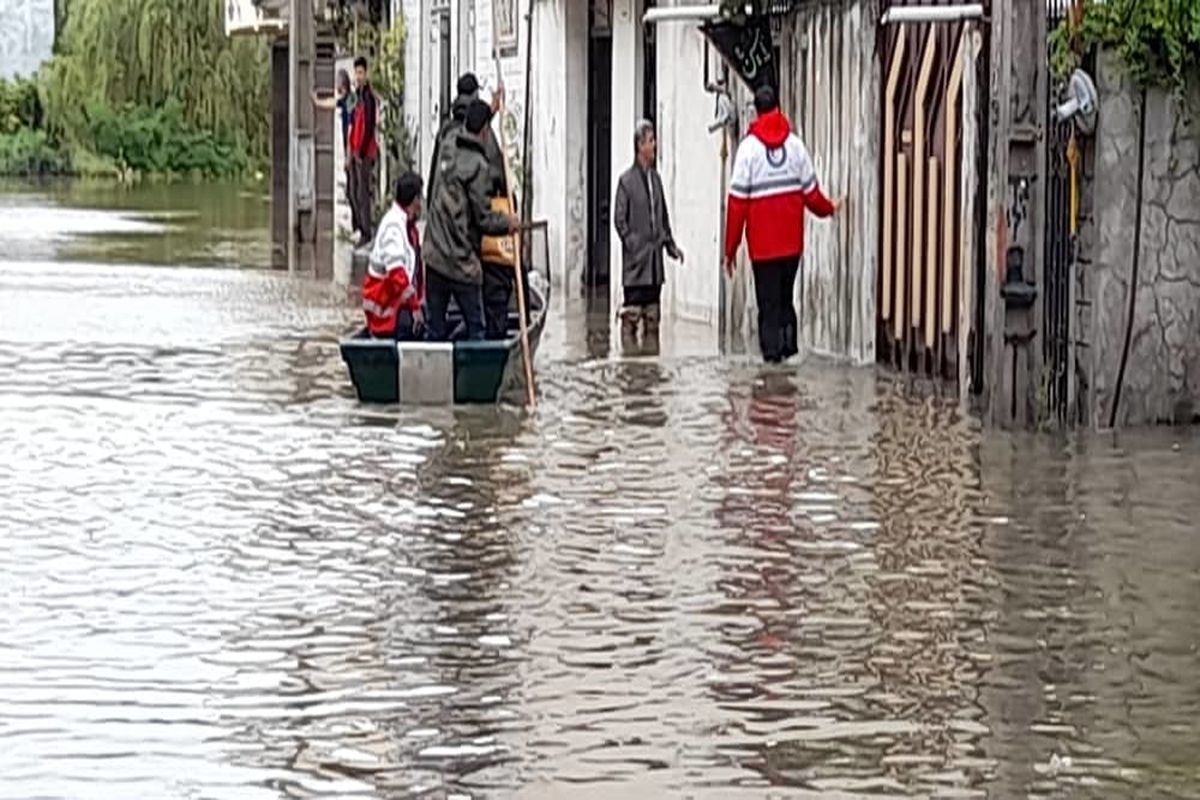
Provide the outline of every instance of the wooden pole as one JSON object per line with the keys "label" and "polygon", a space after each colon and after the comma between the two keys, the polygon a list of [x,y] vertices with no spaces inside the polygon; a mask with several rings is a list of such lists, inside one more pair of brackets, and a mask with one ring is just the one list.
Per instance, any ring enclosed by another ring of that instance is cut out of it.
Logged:
{"label": "wooden pole", "polygon": [[[529,339],[522,260],[522,244],[520,232],[513,235],[514,243],[514,255],[515,289],[517,296],[520,342],[524,367],[528,406],[531,410],[536,407],[536,395]],[[514,195],[514,176],[511,164],[505,152],[505,127],[502,118],[499,125],[507,191],[510,211],[515,208]],[[497,80],[499,87],[503,88],[503,78],[501,60],[496,57]],[[498,112],[502,115],[504,110],[503,99]]]}

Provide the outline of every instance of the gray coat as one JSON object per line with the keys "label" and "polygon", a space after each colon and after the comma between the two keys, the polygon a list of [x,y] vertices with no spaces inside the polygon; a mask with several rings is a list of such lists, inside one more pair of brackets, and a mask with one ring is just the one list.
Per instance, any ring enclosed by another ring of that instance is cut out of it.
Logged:
{"label": "gray coat", "polygon": [[[670,251],[675,248],[660,175],[652,168],[645,172],[636,163],[622,174],[618,182],[614,207],[614,225],[622,243],[623,265],[623,287],[661,286],[664,282],[664,250]],[[652,189],[653,200],[647,193],[647,183]]]}

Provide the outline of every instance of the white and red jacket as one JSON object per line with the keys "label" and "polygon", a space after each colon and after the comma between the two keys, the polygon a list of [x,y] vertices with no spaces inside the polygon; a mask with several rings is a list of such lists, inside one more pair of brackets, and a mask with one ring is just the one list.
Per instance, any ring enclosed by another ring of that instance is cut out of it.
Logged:
{"label": "white and red jacket", "polygon": [[806,208],[821,218],[834,214],[835,207],[820,190],[809,152],[781,112],[775,110],[759,116],[751,125],[749,134],[738,146],[727,206],[726,235],[724,247],[726,259],[734,260],[745,230],[751,262],[800,257],[804,249],[804,214]]}
{"label": "white and red jacket", "polygon": [[423,301],[423,272],[419,252],[419,239],[414,220],[410,221],[403,208],[393,205],[381,222],[375,236],[362,289],[363,307],[369,331],[373,336],[388,337],[393,335],[400,310],[418,311]]}

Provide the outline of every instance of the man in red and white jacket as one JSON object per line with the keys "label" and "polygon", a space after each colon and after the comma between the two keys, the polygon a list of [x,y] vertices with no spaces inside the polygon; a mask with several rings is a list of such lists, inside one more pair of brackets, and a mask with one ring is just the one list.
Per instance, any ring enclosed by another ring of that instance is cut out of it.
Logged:
{"label": "man in red and white jacket", "polygon": [[804,217],[806,209],[820,217],[830,217],[841,203],[827,198],[820,189],[809,152],[780,111],[775,90],[766,85],[756,91],[754,101],[757,117],[737,150],[727,204],[726,236],[724,245],[725,269],[732,276],[739,247],[745,230],[754,277],[760,347],[765,360],[774,364],[798,353],[798,322],[794,302],[794,285],[804,247]]}
{"label": "man in red and white jacket", "polygon": [[375,237],[362,287],[363,307],[369,332],[375,337],[408,340],[419,338],[423,327],[424,276],[417,225],[422,209],[422,181],[419,175],[409,171],[398,178],[394,205],[384,216]]}

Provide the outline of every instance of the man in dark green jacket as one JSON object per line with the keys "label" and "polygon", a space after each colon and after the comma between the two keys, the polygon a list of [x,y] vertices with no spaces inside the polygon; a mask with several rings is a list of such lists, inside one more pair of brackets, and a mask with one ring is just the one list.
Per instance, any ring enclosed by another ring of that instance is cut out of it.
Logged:
{"label": "man in dark green jacket", "polygon": [[476,99],[467,106],[462,131],[457,134],[451,148],[443,147],[437,169],[437,186],[429,206],[423,257],[426,268],[426,327],[430,341],[445,341],[450,338],[445,319],[450,300],[454,298],[466,324],[468,339],[481,340],[485,334],[481,301],[482,267],[480,257],[483,235],[498,236],[514,233],[520,226],[519,218],[491,211],[489,197],[493,176],[485,151],[484,143],[492,113],[488,104]]}

